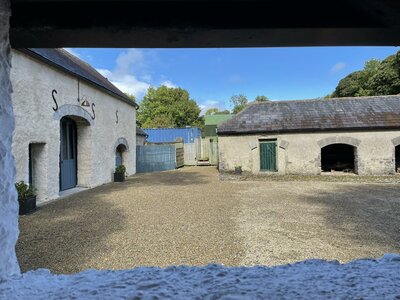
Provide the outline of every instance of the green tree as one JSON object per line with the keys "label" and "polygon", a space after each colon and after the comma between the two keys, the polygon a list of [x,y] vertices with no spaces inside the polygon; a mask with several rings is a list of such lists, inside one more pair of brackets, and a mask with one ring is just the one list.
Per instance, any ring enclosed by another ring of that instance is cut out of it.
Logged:
{"label": "green tree", "polygon": [[137,120],[141,123],[143,128],[181,127],[190,126],[202,126],[204,120],[199,115],[201,110],[195,101],[189,97],[189,93],[185,90],[181,88],[169,88],[165,86],[162,86],[158,88],[149,87],[147,94],[144,96],[137,114]]}
{"label": "green tree", "polygon": [[225,110],[221,111],[217,108],[212,108],[208,109],[205,113],[205,115],[213,115],[213,114],[217,115],[226,114],[230,114],[229,110]]}
{"label": "green tree", "polygon": [[379,60],[373,59],[366,62],[364,66],[363,70],[357,71],[351,73],[341,80],[332,95],[332,97],[353,97],[364,96],[377,95],[372,86],[372,80],[374,76],[378,73],[381,63]]}
{"label": "green tree", "polygon": [[269,101],[268,97],[267,97],[263,95],[260,95],[255,98],[255,102],[262,102]]}
{"label": "green tree", "polygon": [[226,114],[230,114],[230,111],[228,110],[222,110],[224,111],[219,111],[214,114],[221,115]]}
{"label": "green tree", "polygon": [[366,62],[363,70],[357,71],[350,74],[341,80],[331,96],[334,97],[343,97],[366,96],[389,95],[400,93],[400,51],[395,54],[388,57],[382,61],[373,59]]}
{"label": "green tree", "polygon": [[375,72],[370,81],[370,86],[373,91],[373,95],[391,95],[400,93],[400,51],[395,54],[388,57],[381,62],[377,69],[377,72]]}
{"label": "green tree", "polygon": [[124,94],[131,100],[135,102],[136,101],[136,97],[132,94],[126,93]]}
{"label": "green tree", "polygon": [[209,108],[205,113],[205,115],[211,115],[216,113],[220,111],[219,110],[218,108]]}
{"label": "green tree", "polygon": [[361,96],[366,94],[366,90],[367,86],[364,80],[365,80],[365,75],[363,71],[357,71],[348,75],[344,78],[340,80],[335,90],[332,95],[332,97],[348,97]]}
{"label": "green tree", "polygon": [[233,108],[232,113],[236,114],[237,113],[241,111],[247,106],[248,102],[248,101],[247,97],[241,94],[237,95],[233,95],[230,100],[231,104],[232,102]]}

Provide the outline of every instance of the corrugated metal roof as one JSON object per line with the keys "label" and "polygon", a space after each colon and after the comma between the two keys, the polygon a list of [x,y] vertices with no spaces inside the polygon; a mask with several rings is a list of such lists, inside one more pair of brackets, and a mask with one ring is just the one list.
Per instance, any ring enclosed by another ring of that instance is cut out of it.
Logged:
{"label": "corrugated metal roof", "polygon": [[39,59],[46,63],[47,63],[79,77],[92,83],[112,94],[121,100],[137,108],[139,106],[127,96],[91,66],[63,49],[45,48],[31,48],[25,49],[16,49],[26,54]]}
{"label": "corrugated metal roof", "polygon": [[213,115],[205,115],[204,118],[205,121],[205,125],[219,125],[223,123],[225,121],[230,119],[235,115],[233,114],[215,114]]}
{"label": "corrugated metal roof", "polygon": [[309,100],[283,101],[271,101],[251,104],[233,118],[221,124],[218,128],[218,135],[239,134],[269,132],[292,132],[334,130],[347,129],[357,130],[395,128],[400,128],[400,95],[394,95],[392,96],[355,97]]}
{"label": "corrugated metal roof", "polygon": [[145,128],[144,130],[148,135],[148,142],[160,143],[161,142],[172,142],[176,141],[176,138],[183,138],[184,143],[194,143],[196,138],[201,138],[202,132],[200,128],[196,127],[187,127],[183,128]]}

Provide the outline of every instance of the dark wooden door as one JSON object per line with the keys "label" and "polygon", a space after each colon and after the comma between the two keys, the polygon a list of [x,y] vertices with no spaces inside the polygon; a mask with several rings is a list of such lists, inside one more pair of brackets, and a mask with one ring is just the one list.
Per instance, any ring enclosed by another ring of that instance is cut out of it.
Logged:
{"label": "dark wooden door", "polygon": [[277,171],[276,162],[276,141],[261,141],[260,144],[260,170],[263,171]]}
{"label": "dark wooden door", "polygon": [[61,136],[60,159],[60,191],[75,187],[77,184],[77,132],[76,125],[74,121],[65,117],[61,119],[60,127],[61,125]]}

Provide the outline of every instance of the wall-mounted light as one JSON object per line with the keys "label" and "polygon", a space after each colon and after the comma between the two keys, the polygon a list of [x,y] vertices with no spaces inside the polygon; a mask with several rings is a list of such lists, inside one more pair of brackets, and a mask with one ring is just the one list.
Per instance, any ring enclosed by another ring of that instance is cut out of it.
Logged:
{"label": "wall-mounted light", "polygon": [[80,99],[81,103],[81,106],[85,107],[89,107],[90,105],[89,101],[87,100],[85,95]]}
{"label": "wall-mounted light", "polygon": [[82,98],[80,98],[79,80],[79,78],[78,77],[78,96],[77,100],[83,108],[84,107],[91,107],[91,108],[93,115],[91,117],[94,121],[95,117],[95,110],[94,112],[95,103],[90,104],[85,95],[82,96]]}

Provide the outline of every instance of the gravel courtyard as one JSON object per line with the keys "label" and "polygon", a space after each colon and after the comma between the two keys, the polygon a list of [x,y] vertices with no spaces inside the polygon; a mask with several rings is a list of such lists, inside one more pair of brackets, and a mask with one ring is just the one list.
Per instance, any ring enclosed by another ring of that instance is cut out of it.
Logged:
{"label": "gravel courtyard", "polygon": [[272,265],[290,263],[309,258],[334,259],[344,262],[363,257],[379,257],[386,253],[400,253],[400,184],[384,183],[305,181],[289,179],[285,181],[264,179],[242,181],[228,180],[220,181],[215,167],[187,167],[178,170],[156,173],[141,174],[129,177],[126,182],[108,184],[64,198],[44,206],[32,215],[20,216],[20,235],[17,247],[17,253],[22,271],[40,268],[48,268],[56,273],[74,273],[88,268],[105,269],[126,269],[139,266],[198,265],[216,263],[230,266],[247,265]]}

